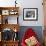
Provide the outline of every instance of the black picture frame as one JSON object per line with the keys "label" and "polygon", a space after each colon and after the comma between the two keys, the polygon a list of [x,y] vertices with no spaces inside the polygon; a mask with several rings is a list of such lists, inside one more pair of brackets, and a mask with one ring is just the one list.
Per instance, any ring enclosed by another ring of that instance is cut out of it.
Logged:
{"label": "black picture frame", "polygon": [[38,8],[23,8],[23,20],[26,21],[37,21],[38,19]]}

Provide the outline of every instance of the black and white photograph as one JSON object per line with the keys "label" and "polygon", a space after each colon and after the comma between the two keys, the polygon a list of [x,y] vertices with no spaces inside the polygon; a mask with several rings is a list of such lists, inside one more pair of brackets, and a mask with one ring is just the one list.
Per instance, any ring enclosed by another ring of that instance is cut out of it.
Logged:
{"label": "black and white photograph", "polygon": [[31,20],[31,21],[39,19],[38,18],[38,9],[36,8],[24,8],[23,11],[23,19],[26,20]]}

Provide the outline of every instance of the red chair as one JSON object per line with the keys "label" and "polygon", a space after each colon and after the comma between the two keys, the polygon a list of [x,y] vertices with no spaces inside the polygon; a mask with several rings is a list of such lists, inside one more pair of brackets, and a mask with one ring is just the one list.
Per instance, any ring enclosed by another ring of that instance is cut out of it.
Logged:
{"label": "red chair", "polygon": [[[37,37],[36,33],[34,32],[32,28],[28,28],[25,33],[23,38],[22,39],[21,46],[27,46],[25,42],[25,40],[33,36],[37,39],[36,37]],[[38,41],[36,45],[34,46],[41,46],[40,42],[37,40]]]}

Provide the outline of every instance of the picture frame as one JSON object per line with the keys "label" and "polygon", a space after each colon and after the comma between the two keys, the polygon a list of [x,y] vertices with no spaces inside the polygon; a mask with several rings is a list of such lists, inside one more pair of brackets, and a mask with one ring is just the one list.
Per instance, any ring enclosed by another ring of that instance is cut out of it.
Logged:
{"label": "picture frame", "polygon": [[15,10],[10,10],[9,13],[11,15],[17,15],[19,13]]}
{"label": "picture frame", "polygon": [[23,20],[26,21],[37,21],[38,19],[38,8],[23,8]]}
{"label": "picture frame", "polygon": [[9,28],[4,28],[2,32],[2,36],[1,36],[3,41],[7,41],[12,40],[12,38],[13,32],[12,34],[13,31]]}
{"label": "picture frame", "polygon": [[2,10],[2,15],[9,15],[9,10]]}
{"label": "picture frame", "polygon": [[10,16],[8,19],[8,24],[18,24],[18,16]]}
{"label": "picture frame", "polygon": [[3,19],[2,24],[18,24],[18,16],[12,16],[14,15],[10,16],[3,16],[3,18],[2,21]]}

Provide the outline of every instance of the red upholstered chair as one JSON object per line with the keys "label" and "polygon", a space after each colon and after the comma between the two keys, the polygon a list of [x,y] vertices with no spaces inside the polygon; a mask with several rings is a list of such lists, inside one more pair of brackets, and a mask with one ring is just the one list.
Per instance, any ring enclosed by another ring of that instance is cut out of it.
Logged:
{"label": "red upholstered chair", "polygon": [[27,39],[33,36],[34,37],[36,38],[37,42],[38,43],[33,46],[41,46],[40,42],[38,41],[36,37],[37,37],[36,33],[34,32],[32,28],[28,28],[25,33],[23,38],[22,39],[21,46],[27,46],[26,42],[24,41]]}

